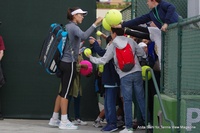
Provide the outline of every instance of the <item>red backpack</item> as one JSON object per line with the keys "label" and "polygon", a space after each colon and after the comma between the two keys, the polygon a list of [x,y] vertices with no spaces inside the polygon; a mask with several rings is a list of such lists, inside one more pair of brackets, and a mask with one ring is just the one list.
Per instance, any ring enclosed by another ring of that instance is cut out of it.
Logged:
{"label": "red backpack", "polygon": [[116,57],[118,61],[118,65],[121,70],[121,71],[126,72],[130,71],[134,66],[135,64],[135,59],[134,54],[130,45],[131,44],[127,44],[126,47],[125,47],[122,49],[120,49],[116,47]]}

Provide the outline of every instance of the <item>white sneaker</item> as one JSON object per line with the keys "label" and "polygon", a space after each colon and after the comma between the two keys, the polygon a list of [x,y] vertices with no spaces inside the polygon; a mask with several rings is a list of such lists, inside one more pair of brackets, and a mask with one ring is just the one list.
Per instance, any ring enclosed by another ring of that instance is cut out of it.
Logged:
{"label": "white sneaker", "polygon": [[103,127],[100,121],[94,121],[93,126],[97,128]]}
{"label": "white sneaker", "polygon": [[83,125],[83,126],[88,124],[88,123],[83,121],[79,119],[77,119],[72,122],[72,123],[76,125]]}
{"label": "white sneaker", "polygon": [[58,127],[60,123],[60,120],[59,119],[55,119],[51,118],[48,124],[51,126]]}
{"label": "white sneaker", "polygon": [[133,129],[132,128],[130,129],[125,128],[125,129],[120,131],[119,133],[133,133]]}
{"label": "white sneaker", "polygon": [[61,121],[59,127],[59,129],[74,129],[74,130],[78,129],[78,126],[76,126],[72,123],[70,121],[64,122]]}

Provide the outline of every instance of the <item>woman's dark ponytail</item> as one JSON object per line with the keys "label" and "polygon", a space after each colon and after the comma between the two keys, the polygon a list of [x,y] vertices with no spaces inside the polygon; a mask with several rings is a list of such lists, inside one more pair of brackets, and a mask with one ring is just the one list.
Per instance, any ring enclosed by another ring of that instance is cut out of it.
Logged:
{"label": "woman's dark ponytail", "polygon": [[71,13],[76,10],[81,8],[77,7],[74,7],[72,8],[68,8],[67,13],[67,19],[71,21],[72,19],[73,21],[73,15]]}

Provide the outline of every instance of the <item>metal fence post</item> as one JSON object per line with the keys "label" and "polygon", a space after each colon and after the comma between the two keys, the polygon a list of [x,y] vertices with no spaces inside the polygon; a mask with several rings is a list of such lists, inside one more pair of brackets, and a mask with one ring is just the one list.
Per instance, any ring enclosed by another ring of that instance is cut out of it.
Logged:
{"label": "metal fence post", "polygon": [[180,132],[180,117],[181,113],[180,114],[181,108],[181,75],[182,61],[181,62],[182,54],[182,26],[179,25],[179,21],[177,27],[178,25],[178,51],[177,55],[178,53],[177,60],[177,125],[179,128],[178,127],[177,131]]}

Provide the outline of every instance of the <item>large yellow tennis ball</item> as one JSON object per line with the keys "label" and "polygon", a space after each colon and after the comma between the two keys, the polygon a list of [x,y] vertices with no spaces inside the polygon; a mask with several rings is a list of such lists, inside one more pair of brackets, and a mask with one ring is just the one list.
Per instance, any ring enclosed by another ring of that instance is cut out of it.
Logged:
{"label": "large yellow tennis ball", "polygon": [[[146,70],[151,67],[147,66],[142,66],[142,77],[144,81],[146,77]],[[150,72],[149,70],[148,73],[148,79],[149,81],[152,77],[151,73]]]}
{"label": "large yellow tennis ball", "polygon": [[105,16],[106,22],[111,26],[118,25],[122,20],[122,16],[121,12],[115,9],[112,9],[108,11]]}
{"label": "large yellow tennis ball", "polygon": [[90,48],[86,48],[84,51],[85,56],[93,54],[92,53],[92,52]]}
{"label": "large yellow tennis ball", "polygon": [[111,26],[106,22],[105,17],[102,22],[102,26],[103,26],[105,30],[110,31],[111,31]]}

